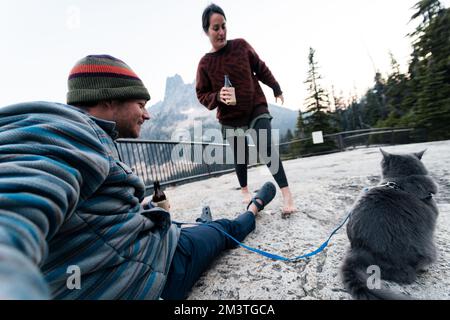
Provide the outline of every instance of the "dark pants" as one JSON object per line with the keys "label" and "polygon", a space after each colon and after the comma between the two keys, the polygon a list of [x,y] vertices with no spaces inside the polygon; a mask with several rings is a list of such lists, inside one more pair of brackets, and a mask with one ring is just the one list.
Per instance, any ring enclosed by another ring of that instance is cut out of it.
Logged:
{"label": "dark pants", "polygon": [[[277,169],[275,172],[271,172],[280,189],[288,186],[287,179],[278,152],[276,151],[272,142],[270,119],[264,118],[257,120],[253,129],[255,130],[252,138],[256,145],[258,154],[261,155],[267,156],[274,161],[278,161]],[[228,138],[228,141],[233,150],[235,170],[241,187],[242,188],[247,186],[247,168],[249,159],[248,142],[246,136],[236,137]],[[265,144],[259,139],[261,130],[266,130],[267,134],[267,140]],[[272,163],[269,161],[265,163],[271,168]],[[261,152],[263,147],[265,147],[265,154]],[[245,146],[243,151],[241,146]],[[238,158],[239,153],[242,155]],[[245,155],[241,154],[245,151]],[[245,162],[241,161],[243,158]]]}
{"label": "dark pants", "polygon": [[[234,248],[238,245],[221,232],[207,225],[201,225],[182,229],[175,254],[172,261],[167,280],[161,298],[168,300],[176,300],[185,299],[194,285],[200,277],[204,271],[206,271],[214,260],[218,256],[226,249]],[[246,212],[233,220],[223,219],[208,223],[223,230],[241,242],[247,235],[255,229],[255,218],[252,212]]]}

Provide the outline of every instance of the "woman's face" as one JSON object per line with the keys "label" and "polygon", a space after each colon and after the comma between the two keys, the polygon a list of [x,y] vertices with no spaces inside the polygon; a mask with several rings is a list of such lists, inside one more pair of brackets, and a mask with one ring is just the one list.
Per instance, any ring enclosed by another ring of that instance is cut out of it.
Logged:
{"label": "woman's face", "polygon": [[219,50],[225,46],[227,42],[226,37],[226,21],[222,15],[215,13],[210,17],[210,25],[207,34],[215,52]]}

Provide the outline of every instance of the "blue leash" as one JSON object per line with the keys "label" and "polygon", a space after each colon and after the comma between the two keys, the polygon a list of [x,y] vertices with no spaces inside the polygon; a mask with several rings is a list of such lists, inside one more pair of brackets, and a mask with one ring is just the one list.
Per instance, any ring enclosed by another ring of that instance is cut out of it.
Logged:
{"label": "blue leash", "polygon": [[181,223],[175,221],[171,222],[180,226],[183,225],[203,225],[211,227],[217,230],[235,242],[240,246],[248,250],[256,253],[271,259],[276,260],[288,262],[295,262],[302,259],[307,259],[318,254],[324,250],[328,246],[329,242],[334,235],[342,228],[351,216],[351,212],[349,212],[346,217],[340,225],[333,231],[325,242],[317,249],[309,253],[293,258],[288,258],[267,252],[259,249],[253,248],[242,243],[229,234],[223,230],[214,225],[206,223]]}

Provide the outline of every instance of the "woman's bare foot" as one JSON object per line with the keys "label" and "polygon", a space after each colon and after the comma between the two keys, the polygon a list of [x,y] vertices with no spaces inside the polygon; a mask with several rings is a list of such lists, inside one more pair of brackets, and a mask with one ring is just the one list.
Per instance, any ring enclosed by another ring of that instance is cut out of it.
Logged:
{"label": "woman's bare foot", "polygon": [[243,196],[243,203],[247,204],[251,201],[252,197],[252,194],[249,192],[248,187],[243,187],[242,189],[241,187],[241,192]]}
{"label": "woman's bare foot", "polygon": [[285,187],[281,189],[281,190],[283,197],[283,202],[282,217],[285,218],[289,216],[297,211],[297,209],[294,204],[291,192],[290,191],[289,187]]}

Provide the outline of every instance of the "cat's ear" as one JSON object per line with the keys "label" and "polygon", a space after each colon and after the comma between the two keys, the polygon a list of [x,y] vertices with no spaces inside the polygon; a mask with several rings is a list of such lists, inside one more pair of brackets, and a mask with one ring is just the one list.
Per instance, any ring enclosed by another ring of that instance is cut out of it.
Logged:
{"label": "cat's ear", "polygon": [[418,153],[414,153],[415,156],[419,158],[419,160],[421,160],[424,154],[427,150],[427,149],[424,150]]}
{"label": "cat's ear", "polygon": [[384,159],[387,159],[390,155],[390,154],[381,148],[380,147],[380,151],[383,155]]}

